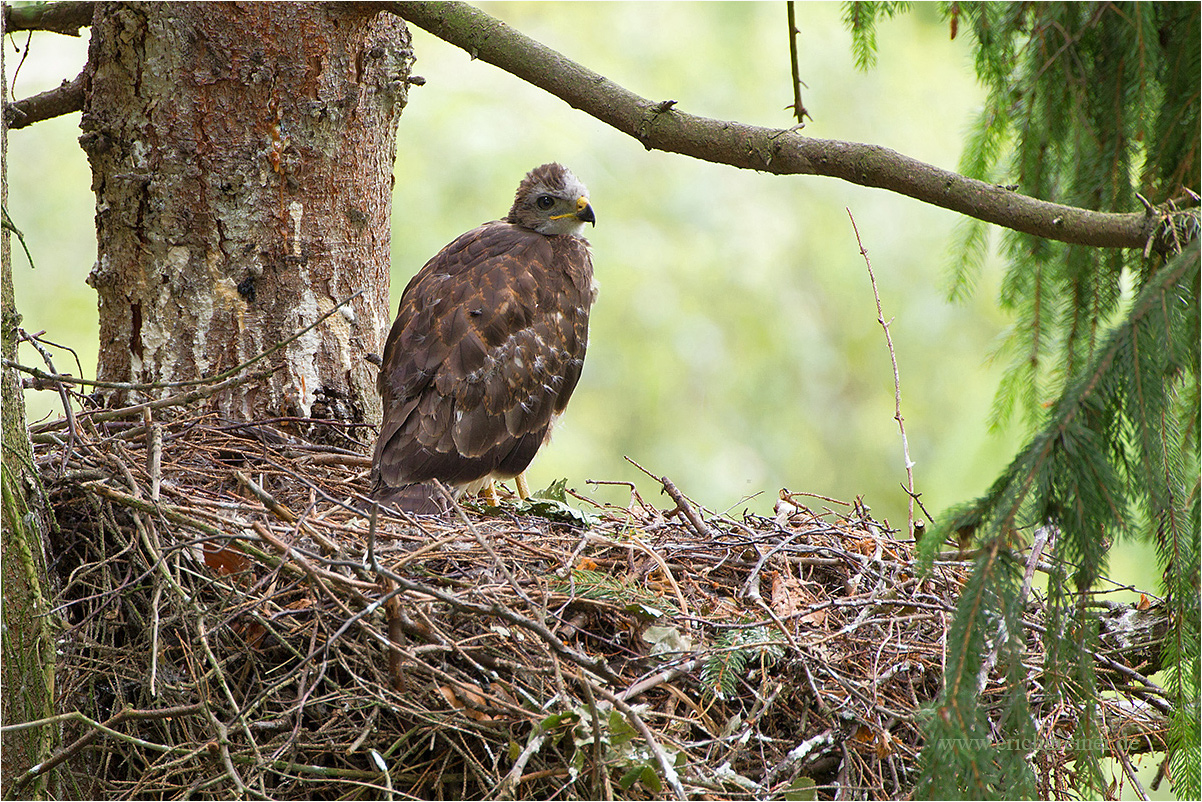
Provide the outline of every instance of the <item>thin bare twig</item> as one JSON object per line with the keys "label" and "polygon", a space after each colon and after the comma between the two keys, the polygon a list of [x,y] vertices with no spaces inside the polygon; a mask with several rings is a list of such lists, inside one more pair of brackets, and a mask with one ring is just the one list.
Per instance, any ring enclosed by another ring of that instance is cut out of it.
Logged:
{"label": "thin bare twig", "polygon": [[279,501],[262,487],[252,480],[243,471],[235,471],[234,476],[249,492],[262,502],[267,509],[274,515],[285,522],[296,524],[303,533],[311,537],[329,553],[337,553],[339,549],[336,543],[319,531],[305,523],[298,515]]}
{"label": "thin bare twig", "polygon": [[0,225],[6,230],[16,236],[26,256],[31,268],[36,269],[32,255],[25,240],[23,233],[15,224],[12,220],[8,212],[7,207],[0,207]]}
{"label": "thin bare twig", "polygon": [[639,733],[657,761],[662,775],[677,799],[684,800],[688,799],[672,760],[669,760],[658,740],[639,714],[621,698],[603,686],[592,682],[589,678],[573,674],[571,675],[580,683],[590,683],[593,692],[611,703]]}
{"label": "thin bare twig", "polygon": [[892,365],[895,391],[895,419],[899,427],[902,443],[905,468],[907,477],[908,511],[908,535],[913,539],[915,532],[915,524],[914,507],[916,495],[914,483],[913,468],[914,464],[910,456],[907,437],[901,410],[901,400],[900,377],[897,359],[889,328],[892,321],[886,321],[883,314],[882,303],[868,253],[862,242],[854,217],[849,209],[847,209],[860,252],[865,262],[876,304],[877,319],[883,330]]}
{"label": "thin bare twig", "polygon": [[73,721],[85,724],[92,728],[69,745],[59,750],[49,759],[32,767],[15,780],[8,794],[14,796],[36,778],[55,768],[78,753],[103,734],[159,752],[183,752],[188,750],[181,747],[174,747],[147,741],[120,732],[114,729],[117,724],[129,720],[147,720],[182,717],[198,714],[202,709],[200,703],[159,709],[140,710],[127,707],[103,723],[96,721],[77,711],[73,711],[56,716],[4,727],[0,731],[11,732],[36,727]]}
{"label": "thin bare twig", "polygon": [[[59,382],[55,386],[64,410],[64,418],[68,431],[68,439],[66,443],[60,464],[60,477],[69,460],[77,438],[76,421],[69,396],[63,383]],[[32,345],[42,357],[52,374],[57,374],[49,353],[42,346],[36,337],[31,336],[22,328],[18,328],[18,335],[19,339]]]}
{"label": "thin bare twig", "polygon": [[[225,381],[291,344],[319,325],[342,307],[348,304],[363,293],[366,289],[360,289],[329,309],[310,324],[294,332],[291,336],[241,363],[223,371],[203,378],[165,382],[140,383],[91,380],[55,372],[50,374],[5,359],[3,365],[29,374],[40,380],[129,391],[147,391],[211,385],[216,381],[222,389],[232,386]],[[190,402],[206,396],[191,396],[184,394],[173,398],[189,398],[187,402],[173,401],[170,405]],[[141,412],[145,405],[135,405],[124,409],[127,413],[131,411]],[[274,371],[258,372],[252,375],[260,378]]]}
{"label": "thin bare twig", "polygon": [[796,25],[794,4],[793,0],[789,0],[786,4],[789,33],[790,57],[792,76],[792,85],[794,100],[792,107],[799,128],[804,126],[805,118],[812,117],[806,109],[802,101],[801,90],[803,83],[800,77],[799,59],[797,41],[799,30]]}

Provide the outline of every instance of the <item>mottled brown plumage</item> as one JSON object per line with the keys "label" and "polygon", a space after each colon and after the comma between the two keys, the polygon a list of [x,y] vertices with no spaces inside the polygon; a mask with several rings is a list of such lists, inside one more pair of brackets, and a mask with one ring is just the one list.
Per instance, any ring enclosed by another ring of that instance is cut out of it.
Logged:
{"label": "mottled brown plumage", "polygon": [[584,224],[596,221],[584,186],[560,164],[546,164],[530,172],[521,183],[507,219],[485,224],[457,238],[430,260],[407,285],[386,344],[378,383],[385,415],[373,457],[373,494],[379,499],[418,513],[441,512],[446,505],[431,480],[438,479],[457,494],[479,488],[493,477],[508,478],[523,472],[547,437],[555,418],[563,411],[579,379],[587,345],[589,311],[596,294],[588,243],[581,235]]}

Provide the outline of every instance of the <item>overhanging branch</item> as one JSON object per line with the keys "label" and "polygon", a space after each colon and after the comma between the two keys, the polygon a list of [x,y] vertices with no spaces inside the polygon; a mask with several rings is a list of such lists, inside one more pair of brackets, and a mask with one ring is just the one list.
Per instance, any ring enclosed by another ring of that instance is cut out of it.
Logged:
{"label": "overhanging branch", "polygon": [[1123,214],[1098,212],[1039,200],[923,163],[887,148],[865,144],[808,138],[791,130],[773,129],[691,115],[678,110],[672,101],[651,102],[571,60],[468,4],[457,2],[392,2],[379,5],[477,58],[498,67],[558,97],[578,109],[637,139],[644,147],[691,156],[703,160],[778,174],[804,174],[834,177],[865,186],[886,189],[981,220],[1048,239],[1098,247],[1144,248],[1160,223],[1159,216],[1149,211]]}
{"label": "overhanging branch", "polygon": [[[974,218],[1047,239],[1098,247],[1110,247],[1172,249],[1171,237],[1155,236],[1163,218],[1153,209],[1130,213],[1105,213],[1043,201],[930,165],[881,146],[805,137],[791,129],[774,129],[692,115],[676,110],[674,101],[652,102],[582,66],[464,2],[403,2],[372,4],[396,14],[449,43],[544,90],[639,141],[647,148],[682,154],[717,163],[778,174],[820,175],[891,191]],[[74,35],[91,21],[93,2],[66,2],[4,9],[6,30],[39,29]],[[52,91],[4,106],[13,129],[82,107],[82,85],[79,78]]]}

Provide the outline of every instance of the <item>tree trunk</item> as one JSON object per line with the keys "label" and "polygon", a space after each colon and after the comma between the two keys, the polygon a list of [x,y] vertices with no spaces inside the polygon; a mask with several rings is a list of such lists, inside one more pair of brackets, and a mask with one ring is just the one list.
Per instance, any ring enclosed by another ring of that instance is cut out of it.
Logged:
{"label": "tree trunk", "polygon": [[[0,544],[3,596],[0,632],[0,727],[53,716],[56,657],[53,628],[46,598],[48,584],[44,548],[47,517],[41,496],[25,419],[22,391],[16,370],[4,367],[0,373],[3,457],[0,472]],[[58,744],[59,727],[51,725],[4,733],[0,740],[0,787],[10,788],[20,772],[47,759]],[[0,352],[4,359],[16,361],[19,320],[13,295],[10,232],[6,226],[0,237]],[[0,183],[0,202],[7,211],[7,126],[0,131],[3,179]],[[26,791],[33,799],[59,795],[50,783],[53,775],[44,775]],[[7,96],[3,57],[0,53],[0,95]]]}
{"label": "tree trunk", "polygon": [[99,295],[100,380],[146,382],[190,381],[234,367],[287,340],[360,289],[363,294],[267,360],[271,378],[244,384],[213,402],[221,415],[244,420],[278,416],[321,417],[366,424],[379,420],[374,366],[364,357],[379,353],[388,324],[389,222],[396,125],[407,98],[407,78],[413,60],[408,30],[394,15],[364,12],[358,4],[262,3],[105,3],[98,6],[93,23],[81,141],[93,169],[99,258],[88,279]]}

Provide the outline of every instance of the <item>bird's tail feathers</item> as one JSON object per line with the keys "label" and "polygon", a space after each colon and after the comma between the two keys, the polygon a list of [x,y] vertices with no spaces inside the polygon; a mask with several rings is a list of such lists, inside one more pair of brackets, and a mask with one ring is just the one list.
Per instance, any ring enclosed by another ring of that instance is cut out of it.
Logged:
{"label": "bird's tail feathers", "polygon": [[417,483],[399,487],[392,487],[385,485],[378,486],[371,495],[383,506],[396,506],[412,514],[442,514],[450,510],[450,504],[437,486],[431,483]]}

